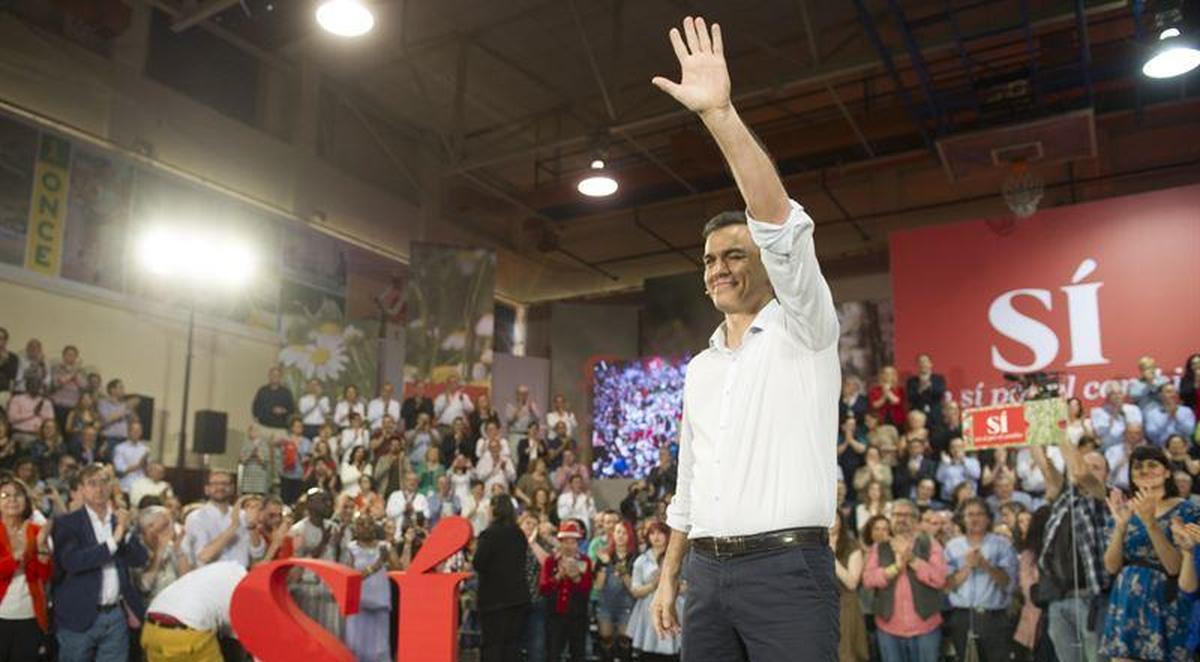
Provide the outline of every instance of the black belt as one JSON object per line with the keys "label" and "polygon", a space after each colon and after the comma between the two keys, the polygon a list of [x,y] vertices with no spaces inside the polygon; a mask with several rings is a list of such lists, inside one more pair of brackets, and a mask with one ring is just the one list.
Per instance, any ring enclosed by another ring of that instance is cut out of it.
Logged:
{"label": "black belt", "polygon": [[120,602],[109,604],[103,604],[97,605],[97,611],[102,613],[110,611],[116,609],[120,607]]}
{"label": "black belt", "polygon": [[828,530],[823,527],[804,527],[743,536],[715,537],[696,538],[690,541],[691,547],[700,552],[718,559],[723,559],[771,551],[788,547],[805,546],[828,546]]}

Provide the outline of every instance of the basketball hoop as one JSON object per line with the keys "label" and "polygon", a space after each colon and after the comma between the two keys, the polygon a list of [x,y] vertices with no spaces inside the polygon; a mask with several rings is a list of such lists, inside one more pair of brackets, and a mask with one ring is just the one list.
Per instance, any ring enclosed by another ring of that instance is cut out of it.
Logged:
{"label": "basketball hoop", "polygon": [[1004,182],[1002,189],[1002,195],[1008,207],[1017,218],[1026,218],[1033,215],[1037,210],[1044,193],[1043,181],[1029,170],[1027,161],[1022,160],[1012,161],[1010,173]]}

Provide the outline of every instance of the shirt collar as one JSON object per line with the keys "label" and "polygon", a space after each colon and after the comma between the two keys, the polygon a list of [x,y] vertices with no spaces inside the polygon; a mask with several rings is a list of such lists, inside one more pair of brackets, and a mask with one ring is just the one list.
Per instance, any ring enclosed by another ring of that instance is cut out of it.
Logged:
{"label": "shirt collar", "polygon": [[[748,334],[753,334],[765,330],[766,326],[779,315],[781,307],[777,299],[773,298],[767,305],[763,307],[755,317],[748,329]],[[730,351],[726,345],[725,325],[723,321],[710,337],[709,347],[718,351]]]}

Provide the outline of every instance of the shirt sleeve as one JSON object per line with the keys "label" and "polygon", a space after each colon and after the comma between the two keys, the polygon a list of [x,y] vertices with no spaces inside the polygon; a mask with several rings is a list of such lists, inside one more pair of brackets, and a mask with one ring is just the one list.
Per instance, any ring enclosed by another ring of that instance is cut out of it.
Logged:
{"label": "shirt sleeve", "polygon": [[695,459],[692,446],[693,438],[687,407],[685,406],[680,427],[680,441],[677,476],[676,491],[667,509],[667,524],[671,529],[687,533],[691,528],[691,516],[690,512],[691,500],[690,488],[692,480]]}
{"label": "shirt sleeve", "polygon": [[873,545],[869,551],[862,579],[863,583],[867,588],[878,589],[886,587],[889,582],[883,568],[880,568],[878,554],[878,545]]}
{"label": "shirt sleeve", "polygon": [[776,295],[787,315],[789,332],[798,340],[813,351],[822,350],[837,341],[839,328],[836,311],[828,285],[820,271],[813,239],[814,222],[798,203],[791,199],[789,216],[782,225],[754,220],[747,214],[748,225],[753,239],[760,249],[763,263]]}

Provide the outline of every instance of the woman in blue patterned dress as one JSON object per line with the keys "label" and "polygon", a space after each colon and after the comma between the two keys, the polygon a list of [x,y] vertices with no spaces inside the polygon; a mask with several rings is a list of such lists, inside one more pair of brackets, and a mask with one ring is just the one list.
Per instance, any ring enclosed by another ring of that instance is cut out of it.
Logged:
{"label": "woman in blue patterned dress", "polygon": [[1200,523],[1200,506],[1179,497],[1178,490],[1171,476],[1169,460],[1162,449],[1144,444],[1134,448],[1128,464],[1133,496],[1128,500],[1115,489],[1107,499],[1110,515],[1106,520],[1106,532],[1109,541],[1104,557],[1105,569],[1116,576],[1106,614],[1099,652],[1117,661],[1131,659],[1151,661],[1184,662],[1189,659],[1186,644],[1189,609],[1186,599],[1180,598],[1177,584],[1182,556],[1173,539],[1171,524],[1175,518],[1185,523]]}

